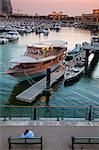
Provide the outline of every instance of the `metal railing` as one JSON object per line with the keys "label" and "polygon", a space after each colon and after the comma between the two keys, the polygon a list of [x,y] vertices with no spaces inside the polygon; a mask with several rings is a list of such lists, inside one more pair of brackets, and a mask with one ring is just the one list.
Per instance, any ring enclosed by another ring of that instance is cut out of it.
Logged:
{"label": "metal railing", "polygon": [[62,119],[62,120],[66,118],[74,118],[72,119],[76,118],[83,119],[91,121],[99,118],[99,106],[32,106],[34,107],[30,106],[0,106],[0,118],[4,118],[5,121],[8,117],[9,119],[16,118],[29,118],[34,120],[38,120],[42,118],[56,118],[58,120]]}

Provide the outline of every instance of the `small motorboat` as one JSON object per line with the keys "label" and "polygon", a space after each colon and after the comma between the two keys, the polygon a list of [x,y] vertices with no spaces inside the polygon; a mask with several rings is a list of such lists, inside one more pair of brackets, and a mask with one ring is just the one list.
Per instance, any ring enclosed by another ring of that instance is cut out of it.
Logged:
{"label": "small motorboat", "polygon": [[9,40],[9,41],[13,41],[14,40],[19,39],[19,33],[16,31],[10,31],[2,35],[2,38],[5,38]]}
{"label": "small motorboat", "polygon": [[83,75],[84,71],[84,69],[85,67],[78,64],[77,65],[66,70],[64,74],[64,84],[65,86],[70,85],[71,85],[79,80],[82,75]]}
{"label": "small motorboat", "polygon": [[5,38],[0,38],[0,44],[3,44],[8,43],[9,40]]}

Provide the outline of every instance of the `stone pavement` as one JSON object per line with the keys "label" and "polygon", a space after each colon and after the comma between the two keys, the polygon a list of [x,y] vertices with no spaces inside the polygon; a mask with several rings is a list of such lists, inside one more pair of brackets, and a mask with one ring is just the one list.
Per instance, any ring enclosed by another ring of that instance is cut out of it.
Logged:
{"label": "stone pavement", "polygon": [[[0,150],[8,150],[8,137],[11,136],[18,136],[22,133],[23,133],[26,128],[27,128],[34,131],[35,134],[43,137],[43,150],[71,150],[71,136],[92,136],[99,137],[99,122],[97,121],[93,121],[75,120],[61,120],[59,121],[46,119],[38,120],[36,121],[28,119],[27,120],[23,118],[24,119],[20,119],[16,118],[18,119],[14,119],[3,121],[1,118],[0,123]],[[32,150],[32,149],[36,150],[40,150],[40,147],[36,145],[16,145],[12,147],[12,149],[23,150]],[[99,149],[99,145],[88,145],[90,146],[85,149],[92,150],[97,150]],[[78,150],[80,149],[80,145],[77,149]]]}

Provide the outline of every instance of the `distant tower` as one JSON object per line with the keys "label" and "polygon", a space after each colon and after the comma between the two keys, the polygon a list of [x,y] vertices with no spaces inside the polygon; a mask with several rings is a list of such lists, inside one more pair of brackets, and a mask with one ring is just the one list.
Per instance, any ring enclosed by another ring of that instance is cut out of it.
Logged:
{"label": "distant tower", "polygon": [[8,15],[12,13],[12,9],[11,2],[10,0],[0,0],[0,13],[4,14],[8,14]]}
{"label": "distant tower", "polygon": [[2,0],[0,0],[0,14],[2,14]]}

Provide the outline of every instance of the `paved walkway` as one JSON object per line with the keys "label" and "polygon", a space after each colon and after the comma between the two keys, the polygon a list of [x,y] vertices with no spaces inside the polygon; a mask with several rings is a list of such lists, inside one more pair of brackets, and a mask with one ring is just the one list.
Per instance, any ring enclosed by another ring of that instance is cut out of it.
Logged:
{"label": "paved walkway", "polygon": [[[1,119],[0,124],[0,150],[8,150],[8,140],[7,140],[9,136],[18,136],[27,128],[34,131],[36,135],[39,135],[43,137],[43,150],[71,150],[71,136],[98,136],[99,138],[99,122],[95,121],[94,122],[86,121],[82,121],[74,120],[76,121],[70,120],[63,120],[59,121],[51,120],[45,120],[35,121],[27,119],[28,120],[16,119],[18,120],[13,119],[10,121],[11,120],[3,121]],[[40,147],[36,145],[26,145],[28,146],[22,145],[17,145],[12,147],[12,149],[23,150],[32,150],[32,149],[36,150],[40,150]],[[90,146],[88,147],[89,149],[87,150],[99,150],[99,147],[95,145],[94,146]],[[76,149],[79,150],[79,147]]]}

